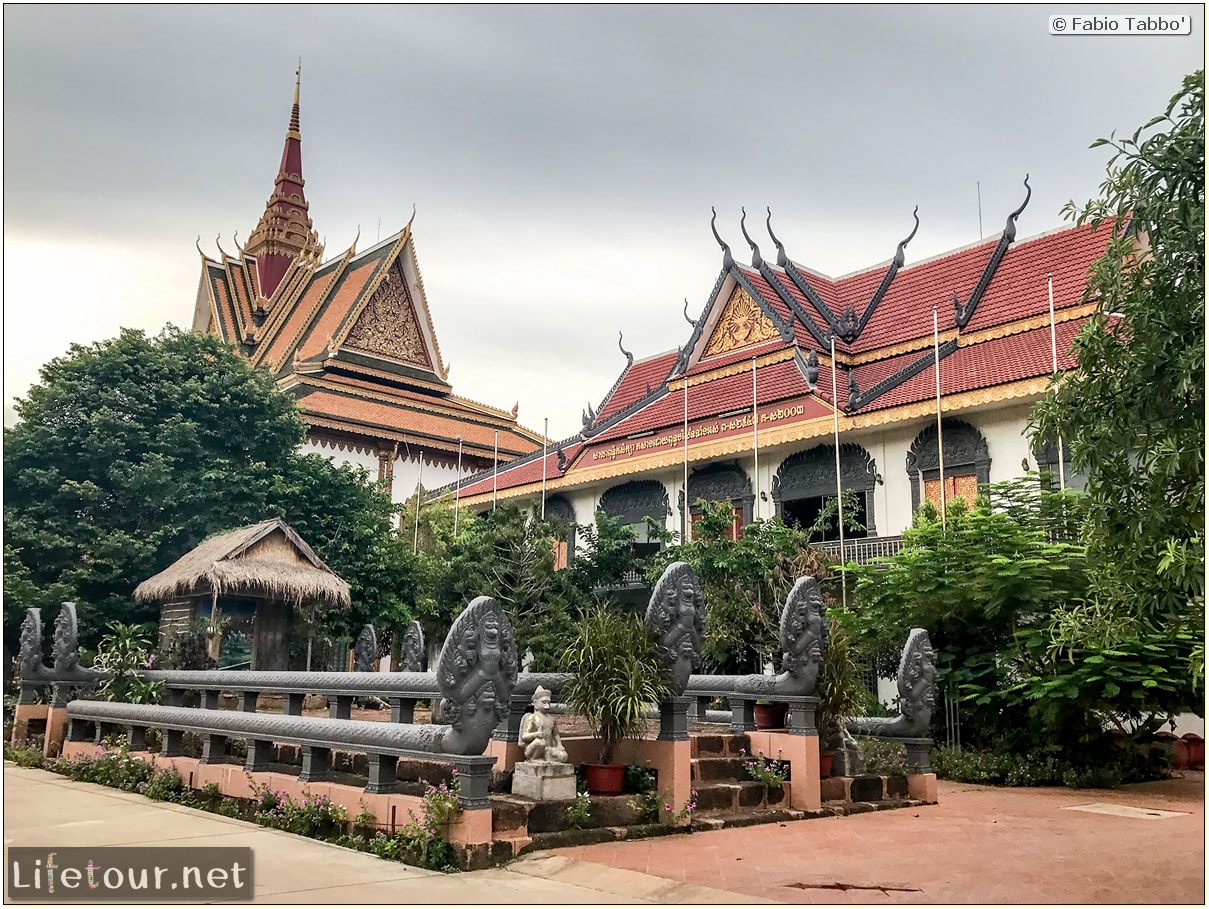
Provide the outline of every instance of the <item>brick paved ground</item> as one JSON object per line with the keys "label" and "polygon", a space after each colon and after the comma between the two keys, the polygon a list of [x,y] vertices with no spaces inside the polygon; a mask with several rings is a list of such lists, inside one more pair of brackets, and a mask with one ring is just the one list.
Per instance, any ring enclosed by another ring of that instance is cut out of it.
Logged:
{"label": "brick paved ground", "polygon": [[[554,855],[786,903],[993,903],[1205,904],[1204,773],[1186,772],[1183,778],[1110,790],[1010,789],[940,782],[939,805],[858,815],[552,850]],[[1111,814],[1069,810],[1102,803]]]}

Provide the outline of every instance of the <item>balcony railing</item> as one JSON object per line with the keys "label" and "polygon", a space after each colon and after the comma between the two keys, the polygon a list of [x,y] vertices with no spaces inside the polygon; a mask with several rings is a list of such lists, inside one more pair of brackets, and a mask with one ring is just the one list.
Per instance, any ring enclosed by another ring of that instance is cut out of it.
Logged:
{"label": "balcony railing", "polygon": [[[902,549],[902,539],[901,535],[844,540],[844,560],[865,565],[874,559],[893,556]],[[840,558],[840,542],[836,540],[815,544],[817,548],[834,558]]]}

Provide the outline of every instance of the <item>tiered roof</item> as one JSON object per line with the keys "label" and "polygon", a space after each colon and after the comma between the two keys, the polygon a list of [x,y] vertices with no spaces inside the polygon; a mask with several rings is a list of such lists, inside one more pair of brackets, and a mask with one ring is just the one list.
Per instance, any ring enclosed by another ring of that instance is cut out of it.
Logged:
{"label": "tiered roof", "polygon": [[341,444],[373,450],[391,442],[429,452],[457,453],[461,437],[464,455],[473,463],[494,459],[497,431],[499,456],[506,460],[535,450],[543,438],[517,423],[517,407],[508,412],[453,395],[433,324],[412,238],[411,221],[398,233],[359,253],[355,244],[336,258],[322,262],[323,249],[312,229],[302,188],[298,84],[274,192],[247,246],[230,255],[220,247],[218,258],[202,254],[202,272],[193,329],[212,332],[238,348],[253,364],[270,370],[283,388],[295,394],[312,431]]}
{"label": "tiered roof", "polygon": [[[991,400],[1030,399],[1042,393],[1053,372],[1047,277],[1052,277],[1058,370],[1071,368],[1070,343],[1095,307],[1083,298],[1089,272],[1110,241],[1110,228],[1071,227],[1016,242],[1016,223],[1031,195],[1027,180],[1025,202],[1008,216],[1002,236],[907,266],[904,250],[919,228],[919,218],[890,261],[835,279],[791,260],[767,223],[777,253],[775,265],[764,259],[742,221],[741,230],[753,252],[750,266],[736,263],[728,245],[713,231],[723,253],[723,269],[683,348],[637,361],[626,351],[627,365],[598,408],[585,412],[583,430],[562,443],[566,470],[552,471],[547,457],[547,492],[682,462],[687,385],[689,461],[709,460],[753,448],[753,369],[760,448],[830,434],[837,406],[843,430],[912,418],[934,411],[937,348],[944,410],[953,413]],[[463,483],[461,495],[471,499],[486,494],[521,495],[537,491],[532,476],[541,459],[540,452]]]}

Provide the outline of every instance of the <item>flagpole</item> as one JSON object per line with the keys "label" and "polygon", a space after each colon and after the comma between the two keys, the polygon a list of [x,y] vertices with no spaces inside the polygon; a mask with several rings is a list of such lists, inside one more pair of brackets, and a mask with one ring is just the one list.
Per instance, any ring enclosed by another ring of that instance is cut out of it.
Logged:
{"label": "flagpole", "polygon": [[497,428],[495,432],[495,446],[493,468],[493,511],[495,510],[497,502],[498,482],[498,465],[499,461],[498,454],[498,442],[499,432]]}
{"label": "flagpole", "polygon": [[458,453],[457,480],[455,487],[455,523],[454,532],[456,537],[458,531],[459,515],[460,488],[462,465],[463,439],[459,435],[457,438],[459,446]]}
{"label": "flagpole", "polygon": [[846,572],[845,567],[843,509],[839,441],[838,414],[839,413],[837,379],[838,369],[836,364],[835,343],[835,336],[833,332],[830,339],[832,381],[833,423],[833,428],[837,490],[837,500],[840,553],[841,589],[842,606],[846,609]]}
{"label": "flagpole", "polygon": [[688,378],[686,369],[684,377],[683,426],[683,454],[684,488],[683,539],[686,543],[691,540],[692,523],[691,518],[691,501],[689,497],[688,419]]}
{"label": "flagpole", "polygon": [[939,367],[938,313],[936,305],[933,309],[934,333],[934,357],[937,417],[939,482],[941,504],[942,530],[946,525],[946,497],[944,471],[943,440],[941,420],[941,385]]}
{"label": "flagpole", "polygon": [[752,356],[752,390],[753,442],[754,464],[754,477],[755,495],[753,501],[753,521],[758,520],[760,507],[759,488],[758,429],[757,375],[757,361],[755,356]]}
{"label": "flagpole", "polygon": [[415,497],[416,511],[413,539],[413,554],[418,553],[418,532],[420,513],[420,502],[423,460],[423,454],[422,449],[419,449],[419,465]]}
{"label": "flagpole", "polygon": [[548,450],[548,417],[544,419],[543,442],[542,479],[542,493],[541,518],[544,522],[545,517],[546,497],[547,468],[546,466]]}
{"label": "flagpole", "polygon": [[[1053,372],[1057,376],[1058,370],[1058,364],[1056,344],[1056,330],[1052,274],[1047,275],[1048,285],[1049,309],[1051,336],[1052,364]],[[1057,442],[1058,466],[1061,491],[1065,492],[1064,459],[1063,444],[1061,434],[1057,433]]]}

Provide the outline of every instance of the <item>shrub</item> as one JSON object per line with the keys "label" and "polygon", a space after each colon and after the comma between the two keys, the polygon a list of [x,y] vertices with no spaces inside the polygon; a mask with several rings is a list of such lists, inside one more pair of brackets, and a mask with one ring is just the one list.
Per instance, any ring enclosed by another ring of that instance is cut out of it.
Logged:
{"label": "shrub", "polygon": [[30,744],[12,745],[5,742],[4,749],[4,759],[16,763],[19,767],[34,768],[42,768],[44,764],[42,750]]}
{"label": "shrub", "polygon": [[868,773],[883,775],[905,775],[908,771],[906,750],[903,745],[893,742],[863,738],[859,740],[860,748]]}

